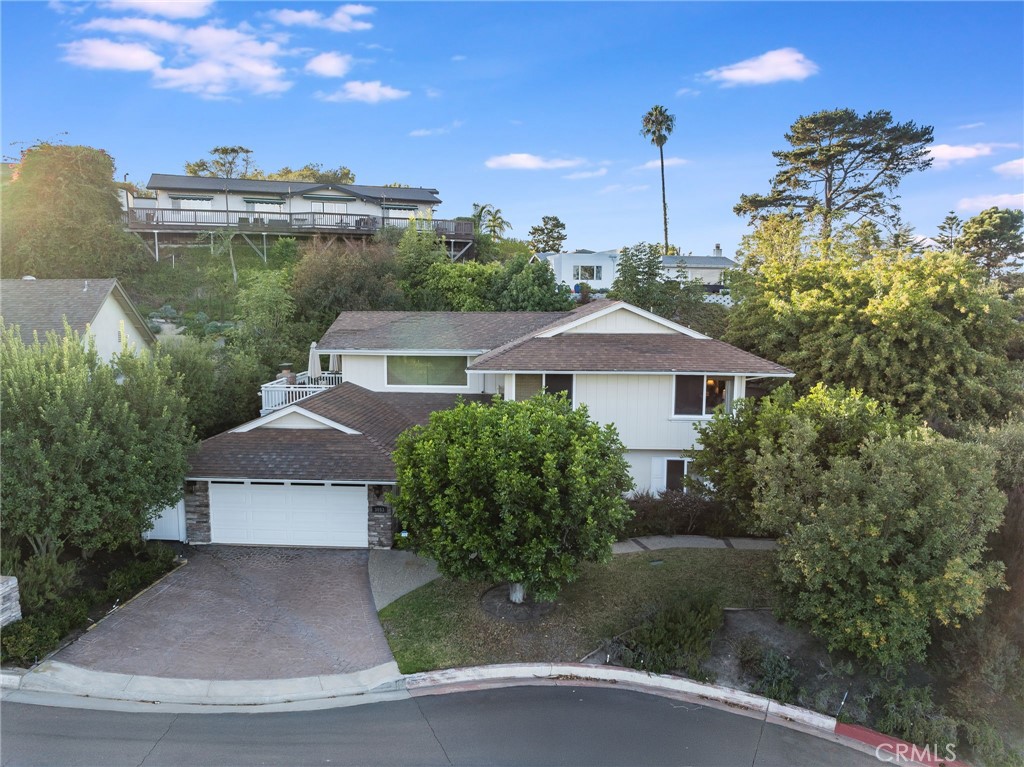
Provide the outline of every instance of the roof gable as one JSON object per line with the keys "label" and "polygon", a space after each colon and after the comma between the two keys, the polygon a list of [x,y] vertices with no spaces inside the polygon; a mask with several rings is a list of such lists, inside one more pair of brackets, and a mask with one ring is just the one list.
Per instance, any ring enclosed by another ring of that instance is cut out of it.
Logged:
{"label": "roof gable", "polygon": [[[230,430],[231,432],[242,433],[265,428],[332,429],[351,435],[360,435],[359,431],[332,420],[318,413],[310,412],[297,402]],[[308,425],[293,425],[297,422],[301,424],[302,420],[309,421]],[[288,420],[288,427],[276,422]]]}
{"label": "roof gable", "polygon": [[684,326],[624,302],[616,301],[598,311],[578,318],[560,327],[551,329],[537,336],[546,338],[568,333],[612,333],[616,332],[637,333],[656,333],[660,334],[677,333],[691,337],[704,339],[708,337]]}
{"label": "roof gable", "polygon": [[42,342],[49,331],[63,336],[65,317],[72,329],[83,335],[88,325],[92,324],[107,300],[112,297],[129,317],[139,334],[151,345],[157,340],[116,279],[12,279],[0,281],[0,311],[7,326],[19,326],[22,339],[27,345],[33,342],[33,332],[37,332]]}

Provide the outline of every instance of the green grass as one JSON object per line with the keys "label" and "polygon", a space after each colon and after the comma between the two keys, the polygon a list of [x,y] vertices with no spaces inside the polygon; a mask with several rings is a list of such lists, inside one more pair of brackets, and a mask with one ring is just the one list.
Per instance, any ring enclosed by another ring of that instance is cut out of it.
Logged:
{"label": "green grass", "polygon": [[684,594],[711,593],[726,607],[760,607],[774,604],[771,552],[722,549],[679,549],[616,556],[608,565],[586,565],[579,580],[563,589],[552,612],[527,624],[511,624],[494,619],[480,608],[480,597],[491,585],[458,583],[441,578],[386,606],[379,614],[389,643],[402,673],[474,665],[521,662],[575,662],[600,646],[601,642],[637,625],[644,618]]}

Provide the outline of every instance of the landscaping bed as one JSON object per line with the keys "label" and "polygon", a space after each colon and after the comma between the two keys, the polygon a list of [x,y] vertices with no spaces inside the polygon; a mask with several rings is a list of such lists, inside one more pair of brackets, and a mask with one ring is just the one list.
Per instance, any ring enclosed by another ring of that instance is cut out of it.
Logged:
{"label": "landscaping bed", "polygon": [[28,667],[77,638],[93,624],[149,586],[180,564],[180,547],[151,541],[138,551],[126,546],[112,552],[99,552],[83,564],[77,576],[78,586],[57,598],[48,601],[37,609],[25,613],[21,620],[4,627],[0,642],[0,661],[6,666]]}
{"label": "landscaping bed", "polygon": [[479,601],[492,584],[464,584],[439,578],[382,609],[379,618],[402,673],[475,665],[523,662],[577,662],[601,646],[603,641],[627,630],[680,597],[693,593],[714,593],[723,605],[742,607],[772,606],[771,552],[718,549],[679,549],[619,555],[606,565],[587,564],[578,580],[564,589],[550,611],[527,623],[494,618],[482,609]]}

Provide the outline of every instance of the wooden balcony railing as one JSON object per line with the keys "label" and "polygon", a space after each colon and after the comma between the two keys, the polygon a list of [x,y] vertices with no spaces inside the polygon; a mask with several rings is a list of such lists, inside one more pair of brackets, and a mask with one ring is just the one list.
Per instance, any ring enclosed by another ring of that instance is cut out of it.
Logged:
{"label": "wooden balcony railing", "polygon": [[432,230],[449,238],[473,239],[473,223],[469,221],[399,217],[384,217],[364,214],[303,212],[293,213],[274,213],[246,211],[151,208],[133,208],[122,213],[123,224],[130,229],[205,229],[213,227],[231,227],[247,232],[357,232],[372,233],[386,227],[404,229],[413,226],[425,231]]}

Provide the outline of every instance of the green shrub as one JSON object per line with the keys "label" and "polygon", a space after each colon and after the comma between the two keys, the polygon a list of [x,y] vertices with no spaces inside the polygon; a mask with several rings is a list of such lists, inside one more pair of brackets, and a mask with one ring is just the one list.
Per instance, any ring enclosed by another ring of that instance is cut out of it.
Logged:
{"label": "green shrub", "polygon": [[654,673],[681,671],[692,678],[706,680],[707,675],[700,665],[710,657],[712,637],[723,621],[723,612],[716,600],[706,596],[688,598],[664,609],[617,641],[620,656],[625,666]]}
{"label": "green shrub", "polygon": [[78,562],[73,560],[61,563],[57,551],[48,551],[42,554],[31,556],[16,565],[14,574],[18,577],[18,586],[22,610],[27,616],[42,609],[46,604],[59,599],[79,583],[78,570]]}
{"label": "green shrub", "polygon": [[74,598],[57,600],[43,610],[6,627],[0,637],[0,658],[3,662],[30,665],[56,649],[64,637],[87,622],[89,611],[96,601],[96,592],[88,591]]}
{"label": "green shrub", "polygon": [[874,702],[877,713],[875,727],[882,732],[919,745],[957,743],[957,722],[934,703],[930,687],[907,687],[895,682],[876,686],[874,693]]}
{"label": "green shrub", "polygon": [[752,688],[754,692],[783,703],[795,702],[797,695],[796,680],[797,672],[787,656],[774,649],[767,649],[764,654],[757,669],[757,680]]}
{"label": "green shrub", "polygon": [[744,672],[756,677],[767,649],[762,640],[753,634],[746,634],[738,640],[734,648],[735,653],[741,668]]}
{"label": "green shrub", "polygon": [[1024,767],[1024,754],[1006,743],[995,728],[987,721],[968,722],[961,723],[960,731],[973,752],[974,756],[988,767]]}
{"label": "green shrub", "polygon": [[106,597],[112,601],[123,601],[131,597],[154,582],[173,567],[175,555],[172,549],[164,545],[153,542],[147,548],[147,559],[133,561],[111,572],[107,579]]}

